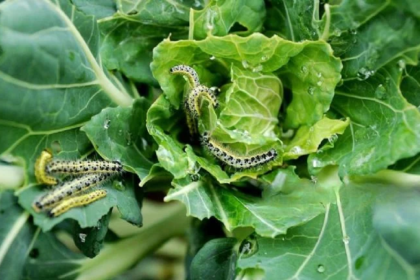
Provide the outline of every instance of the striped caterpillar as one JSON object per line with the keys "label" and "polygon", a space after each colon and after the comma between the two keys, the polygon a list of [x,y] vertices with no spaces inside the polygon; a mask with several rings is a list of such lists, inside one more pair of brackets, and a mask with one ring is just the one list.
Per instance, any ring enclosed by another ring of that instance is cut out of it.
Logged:
{"label": "striped caterpillar", "polygon": [[200,85],[194,88],[189,95],[187,100],[188,108],[192,115],[196,118],[198,118],[201,114],[199,101],[201,96],[202,97],[206,98],[210,101],[214,108],[217,108],[219,104],[217,99],[213,91],[205,86]]}
{"label": "striped caterpillar", "polygon": [[185,65],[178,65],[176,66],[175,66],[170,69],[170,73],[175,74],[180,74],[186,77],[191,87],[194,88],[200,85],[200,83],[199,78],[197,73],[192,67]]}
{"label": "striped caterpillar", "polygon": [[82,206],[87,205],[106,196],[108,193],[104,190],[95,190],[95,191],[79,196],[70,198],[64,201],[57,206],[52,209],[48,212],[48,216],[51,217],[56,217],[64,213],[73,208]]}
{"label": "striped caterpillar", "polygon": [[103,184],[107,180],[115,174],[109,173],[100,173],[98,174],[92,173],[74,179],[70,181],[65,182],[38,199],[33,203],[33,207],[36,212],[40,212],[42,210],[48,209],[53,207],[60,203],[67,198],[88,190],[95,186]]}
{"label": "striped caterpillar", "polygon": [[98,173],[118,173],[122,171],[123,167],[121,163],[117,161],[113,161],[89,160],[67,161],[53,160],[48,163],[46,167],[46,172],[50,174],[69,174],[73,175],[77,174]]}
{"label": "striped caterpillar", "polygon": [[277,156],[277,152],[275,149],[271,149],[268,151],[252,155],[243,156],[236,153],[228,149],[222,144],[213,138],[206,132],[202,136],[201,140],[203,145],[207,147],[211,154],[220,160],[228,165],[238,169],[247,169],[259,166],[267,163],[274,160]]}
{"label": "striped caterpillar", "polygon": [[57,183],[57,179],[47,174],[47,165],[51,162],[53,157],[50,151],[46,150],[43,150],[38,158],[35,163],[35,176],[37,180],[38,183],[49,185],[56,185]]}

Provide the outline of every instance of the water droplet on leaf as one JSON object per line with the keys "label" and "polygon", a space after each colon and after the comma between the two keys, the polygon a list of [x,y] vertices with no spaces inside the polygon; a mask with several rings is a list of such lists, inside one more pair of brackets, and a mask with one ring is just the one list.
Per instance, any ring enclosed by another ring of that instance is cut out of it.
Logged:
{"label": "water droplet on leaf", "polygon": [[381,83],[376,89],[374,95],[375,93],[375,97],[379,99],[384,99],[386,93],[386,89]]}
{"label": "water droplet on leaf", "polygon": [[308,70],[306,66],[302,66],[301,68],[301,72],[304,74],[307,74],[308,72]]}
{"label": "water droplet on leaf", "polygon": [[398,66],[400,71],[403,71],[406,67],[406,65],[405,60],[401,59],[399,60],[398,61]]}
{"label": "water droplet on leaf", "polygon": [[325,272],[325,267],[322,265],[318,265],[317,270],[320,274],[321,273]]}
{"label": "water droplet on leaf", "polygon": [[252,69],[253,72],[259,72],[263,70],[263,66],[261,65],[259,65]]}
{"label": "water droplet on leaf", "polygon": [[376,71],[372,70],[367,69],[369,68],[363,67],[358,71],[357,76],[357,78],[360,80],[365,80],[367,79],[375,73],[375,72]]}
{"label": "water droplet on leaf", "polygon": [[85,243],[87,235],[88,234],[80,233],[79,236],[80,241],[83,243]]}
{"label": "water droplet on leaf", "polygon": [[242,65],[246,70],[249,66],[249,65],[247,61],[245,60],[242,61]]}
{"label": "water droplet on leaf", "polygon": [[338,138],[337,134],[335,134],[331,135],[328,139],[328,140],[330,144],[334,144],[335,142],[335,140],[336,142]]}
{"label": "water droplet on leaf", "polygon": [[349,244],[350,242],[350,237],[349,236],[345,236],[343,239],[344,244]]}
{"label": "water droplet on leaf", "polygon": [[104,125],[104,129],[108,129],[110,127],[111,121],[112,120],[107,119],[106,121],[105,119]]}
{"label": "water droplet on leaf", "polygon": [[215,56],[211,56],[210,59],[211,60],[215,60],[217,58]]}
{"label": "water droplet on leaf", "polygon": [[313,95],[314,93],[314,88],[310,86],[309,88],[308,86],[308,94]]}
{"label": "water droplet on leaf", "polygon": [[251,256],[257,252],[258,250],[258,243],[255,235],[252,235],[250,236],[244,240],[242,242],[239,248],[240,256],[242,258],[246,258]]}

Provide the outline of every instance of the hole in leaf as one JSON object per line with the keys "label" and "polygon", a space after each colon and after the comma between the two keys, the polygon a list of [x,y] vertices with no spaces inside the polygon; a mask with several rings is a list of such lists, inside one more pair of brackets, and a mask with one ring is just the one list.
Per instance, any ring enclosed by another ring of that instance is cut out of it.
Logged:
{"label": "hole in leaf", "polygon": [[358,258],[357,259],[355,263],[355,268],[356,270],[360,269],[364,262],[365,257],[363,256],[362,256]]}
{"label": "hole in leaf", "polygon": [[235,32],[248,31],[248,29],[239,23],[237,22],[231,27],[230,32]]}
{"label": "hole in leaf", "polygon": [[325,267],[321,264],[319,266],[318,264],[317,270],[319,273],[323,273],[325,271]]}
{"label": "hole in leaf", "polygon": [[51,145],[51,147],[54,153],[56,154],[60,152],[61,152],[62,148],[61,150],[61,145],[59,141],[53,141]]}
{"label": "hole in leaf", "polygon": [[37,248],[33,248],[30,252],[29,255],[31,258],[35,259],[39,257],[39,250]]}

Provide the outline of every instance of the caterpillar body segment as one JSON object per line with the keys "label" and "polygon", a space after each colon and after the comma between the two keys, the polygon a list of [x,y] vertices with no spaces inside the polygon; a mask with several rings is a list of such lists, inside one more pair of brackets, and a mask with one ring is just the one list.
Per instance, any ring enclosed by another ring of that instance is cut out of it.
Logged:
{"label": "caterpillar body segment", "polygon": [[244,156],[234,152],[228,149],[222,144],[217,141],[211,137],[208,133],[203,133],[201,140],[203,145],[207,147],[211,154],[221,161],[232,167],[239,169],[247,169],[259,166],[267,163],[274,160],[278,155],[276,149],[271,149],[265,152],[260,153],[252,155],[248,155]]}
{"label": "caterpillar body segment", "polygon": [[186,100],[184,104],[186,119],[187,125],[189,130],[190,136],[194,136],[194,135],[198,134],[197,125],[196,121],[192,116],[190,112],[189,106],[187,101]]}
{"label": "caterpillar body segment", "polygon": [[117,161],[104,161],[96,160],[98,161],[90,160],[68,161],[62,160],[64,161],[58,160],[52,160],[46,167],[46,171],[51,174],[68,174],[73,175],[77,174],[98,173],[118,173],[122,171],[123,167],[121,163]]}
{"label": "caterpillar body segment", "polygon": [[48,216],[51,217],[56,217],[63,214],[64,213],[73,208],[87,205],[104,197],[108,194],[105,190],[96,190],[89,193],[79,196],[70,198],[57,205],[57,206],[53,208],[48,212]]}
{"label": "caterpillar body segment", "polygon": [[182,75],[186,77],[191,87],[194,88],[200,85],[199,77],[197,73],[192,67],[185,65],[178,65],[176,66],[175,66],[170,69],[170,73],[174,74],[178,74]]}
{"label": "caterpillar body segment", "polygon": [[56,185],[57,183],[57,179],[47,174],[47,168],[48,164],[52,161],[53,157],[52,153],[47,150],[43,150],[40,155],[37,159],[35,163],[35,176],[37,180],[38,183],[49,185]]}
{"label": "caterpillar body segment", "polygon": [[217,108],[219,104],[217,99],[214,93],[214,91],[205,86],[201,85],[192,90],[188,97],[188,107],[192,115],[196,118],[200,116],[201,115],[200,104],[200,98],[206,98],[210,101],[214,108]]}
{"label": "caterpillar body segment", "polygon": [[41,211],[45,209],[49,209],[60,203],[65,199],[74,195],[90,189],[95,186],[102,184],[115,174],[109,173],[101,173],[97,174],[93,173],[94,174],[87,174],[69,181],[64,182],[63,184],[55,188],[43,196],[36,200],[33,205],[34,210],[37,212]]}

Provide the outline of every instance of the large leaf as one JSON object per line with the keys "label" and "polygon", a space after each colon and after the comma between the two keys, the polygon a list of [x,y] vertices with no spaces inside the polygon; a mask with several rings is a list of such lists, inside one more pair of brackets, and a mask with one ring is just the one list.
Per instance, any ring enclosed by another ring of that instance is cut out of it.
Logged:
{"label": "large leaf", "polygon": [[[340,78],[341,62],[332,56],[332,51],[326,43],[321,41],[313,42],[309,41],[298,43],[287,41],[275,36],[268,38],[258,33],[254,33],[250,36],[243,38],[233,35],[222,37],[209,37],[201,41],[181,41],[173,42],[166,40],[160,44],[154,51],[154,59],[151,65],[152,71],[164,92],[172,104],[178,108],[181,103],[184,85],[178,77],[170,74],[169,69],[176,64],[199,65],[211,63],[210,58],[214,56],[216,62],[220,61],[221,65],[230,64],[257,72],[272,72],[284,67],[281,74],[287,81],[293,92],[293,102],[288,108],[287,122],[289,126],[296,127],[303,124],[312,124],[323,117],[324,112],[328,109],[334,93],[334,89]],[[253,83],[253,76],[248,79],[243,79],[242,83]]]}
{"label": "large leaf", "polygon": [[295,159],[303,155],[304,155],[316,152],[318,150],[318,146],[321,144],[322,140],[327,139],[331,142],[335,141],[338,134],[342,134],[345,130],[349,123],[349,120],[344,121],[331,119],[325,117],[312,126],[303,126],[298,129],[295,136],[293,138],[287,145],[284,157],[285,160],[291,159]]}
{"label": "large leaf", "polygon": [[243,0],[233,0],[228,1],[224,0],[211,0],[201,11],[193,10],[192,21],[190,26],[190,30],[193,34],[194,39],[204,39],[207,35],[224,36],[228,34],[231,30],[235,23],[239,24],[244,30],[239,30],[239,34],[247,35],[260,30],[265,16],[265,8],[264,1],[260,0],[249,1]]}
{"label": "large leaf", "polygon": [[[418,191],[404,190],[388,186],[365,184],[358,185],[352,184],[343,187],[341,191],[336,193],[336,204],[328,204],[326,214],[320,216],[303,226],[294,228],[286,235],[274,239],[262,238],[258,237],[255,246],[258,248],[250,253],[244,251],[240,254],[238,264],[241,269],[257,267],[265,270],[265,279],[324,279],[328,277],[332,279],[417,279],[420,274],[418,264],[419,252],[415,247],[407,248],[418,243],[420,238],[417,221],[418,205],[411,202],[420,199]],[[394,239],[396,233],[404,230],[404,238]],[[407,207],[387,208],[391,205],[404,205],[411,200]],[[398,216],[389,220],[390,211]],[[405,195],[394,195],[404,191]]]}
{"label": "large leaf", "polygon": [[143,98],[134,100],[136,101],[129,107],[106,108],[84,125],[81,130],[85,132],[93,144],[97,152],[104,158],[110,160],[118,160],[123,164],[125,169],[134,172],[142,179],[148,174],[152,164],[150,160],[154,153],[153,149],[154,143],[152,138],[147,134],[146,125],[146,115],[147,111],[150,106],[149,102]]}
{"label": "large leaf", "polygon": [[[62,244],[50,233],[44,234],[30,223],[29,213],[24,211],[17,203],[17,199],[10,190],[5,192],[0,192],[0,217],[2,225],[0,227],[0,278],[5,279],[40,278],[47,279],[54,278],[60,275],[63,276],[68,272],[81,266],[74,260],[81,260],[84,256],[72,252]],[[70,277],[65,277],[65,279],[73,279],[77,274]],[[54,263],[53,267],[50,262]]]}
{"label": "large leaf", "polygon": [[121,214],[121,218],[135,225],[142,226],[141,204],[142,198],[142,191],[136,185],[136,180],[134,180],[132,175],[128,175],[122,178],[122,187],[116,188],[112,181],[104,183],[101,187],[107,191],[107,196],[104,198],[84,207],[74,208],[63,214],[54,218],[50,218],[44,212],[37,213],[32,207],[33,201],[38,197],[46,193],[49,190],[39,185],[35,186],[31,186],[19,191],[19,202],[27,211],[33,215],[35,224],[42,228],[44,232],[49,230],[62,221],[69,218],[76,220],[79,224],[81,228],[92,227],[96,226],[99,219],[106,215],[112,207],[117,206]]}
{"label": "large leaf", "polygon": [[178,200],[184,203],[187,208],[187,214],[201,219],[213,216],[220,220],[229,231],[239,227],[251,226],[255,228],[257,233],[263,236],[272,237],[285,233],[288,228],[307,222],[325,210],[323,206],[331,200],[332,187],[337,183],[325,181],[321,175],[316,184],[309,180],[300,178],[294,174],[293,169],[276,170],[264,176],[262,181],[266,186],[262,197],[249,194],[236,190],[231,187],[219,185],[205,178],[198,181],[181,180],[173,182],[175,188],[170,190],[164,201]]}
{"label": "large leaf", "polygon": [[205,244],[195,257],[192,262],[190,270],[191,275],[191,279],[203,280],[212,279],[222,279],[231,280],[235,279],[235,264],[237,256],[235,246],[238,241],[234,238],[222,238],[218,239],[214,239]]}
{"label": "large leaf", "polygon": [[337,164],[341,175],[350,174],[367,174],[376,172],[394,163],[401,158],[413,156],[420,152],[420,114],[417,108],[407,102],[403,97],[400,91],[401,72],[397,64],[393,63],[382,69],[374,76],[365,81],[349,81],[337,89],[333,105],[334,109],[351,119],[350,126],[334,145],[334,149],[325,149],[309,157],[309,167],[313,169],[321,168],[326,165]]}
{"label": "large leaf", "polygon": [[177,140],[175,136],[178,131],[177,124],[180,120],[180,114],[175,114],[175,111],[171,104],[161,95],[154,103],[147,113],[147,127],[149,134],[153,136],[155,140],[159,145],[159,147],[156,153],[161,166],[172,174],[176,178],[185,178],[189,173],[194,173],[194,163],[189,161],[185,156],[181,143]]}
{"label": "large leaf", "polygon": [[201,7],[201,1],[169,1],[159,0],[157,1],[132,1],[120,2],[119,11],[111,17],[104,18],[99,20],[99,26],[103,41],[101,45],[101,56],[106,67],[113,70],[120,70],[128,77],[137,81],[152,84],[157,84],[151,73],[149,65],[152,60],[152,50],[160,41],[170,36],[173,38],[186,38],[188,33],[189,8],[193,7],[197,8]]}
{"label": "large leaf", "polygon": [[266,21],[264,25],[268,33],[275,33],[289,40],[298,42],[305,40],[316,40],[320,38],[319,17],[319,3],[311,0],[290,1],[284,0],[269,0],[267,2],[268,8]]}
{"label": "large leaf", "polygon": [[[412,13],[416,10],[405,9],[406,4],[390,5],[392,1],[343,1],[340,6],[332,8],[331,15],[331,25],[330,30],[333,36],[329,39],[336,55],[342,57],[344,69],[342,74],[345,79],[352,79],[357,78],[363,80],[374,74],[380,68],[396,58],[414,51],[415,50],[420,51],[420,19]],[[407,1],[407,3],[413,3],[416,1]]]}
{"label": "large leaf", "polygon": [[103,108],[112,104],[112,100],[117,103],[127,105],[131,103],[131,98],[120,91],[112,84],[96,60],[98,48],[98,37],[96,24],[93,18],[76,11],[67,1],[62,1],[59,6],[47,1],[21,1],[1,3],[0,30],[0,45],[2,52],[0,63],[0,82],[2,90],[0,97],[0,134],[4,135],[0,144],[0,154],[21,157],[21,164],[26,166],[26,172],[32,177],[32,165],[41,150],[53,143],[66,153],[72,152],[74,156],[84,154],[88,151],[89,147],[85,137],[77,129]]}
{"label": "large leaf", "polygon": [[220,120],[221,125],[228,129],[233,129],[244,130],[253,135],[263,135],[268,132],[271,132],[278,121],[277,117],[283,97],[283,91],[281,81],[275,76],[270,74],[256,73],[234,66],[231,71],[231,75],[233,84],[225,93],[225,95],[220,97],[223,101],[224,107],[220,114]]}

